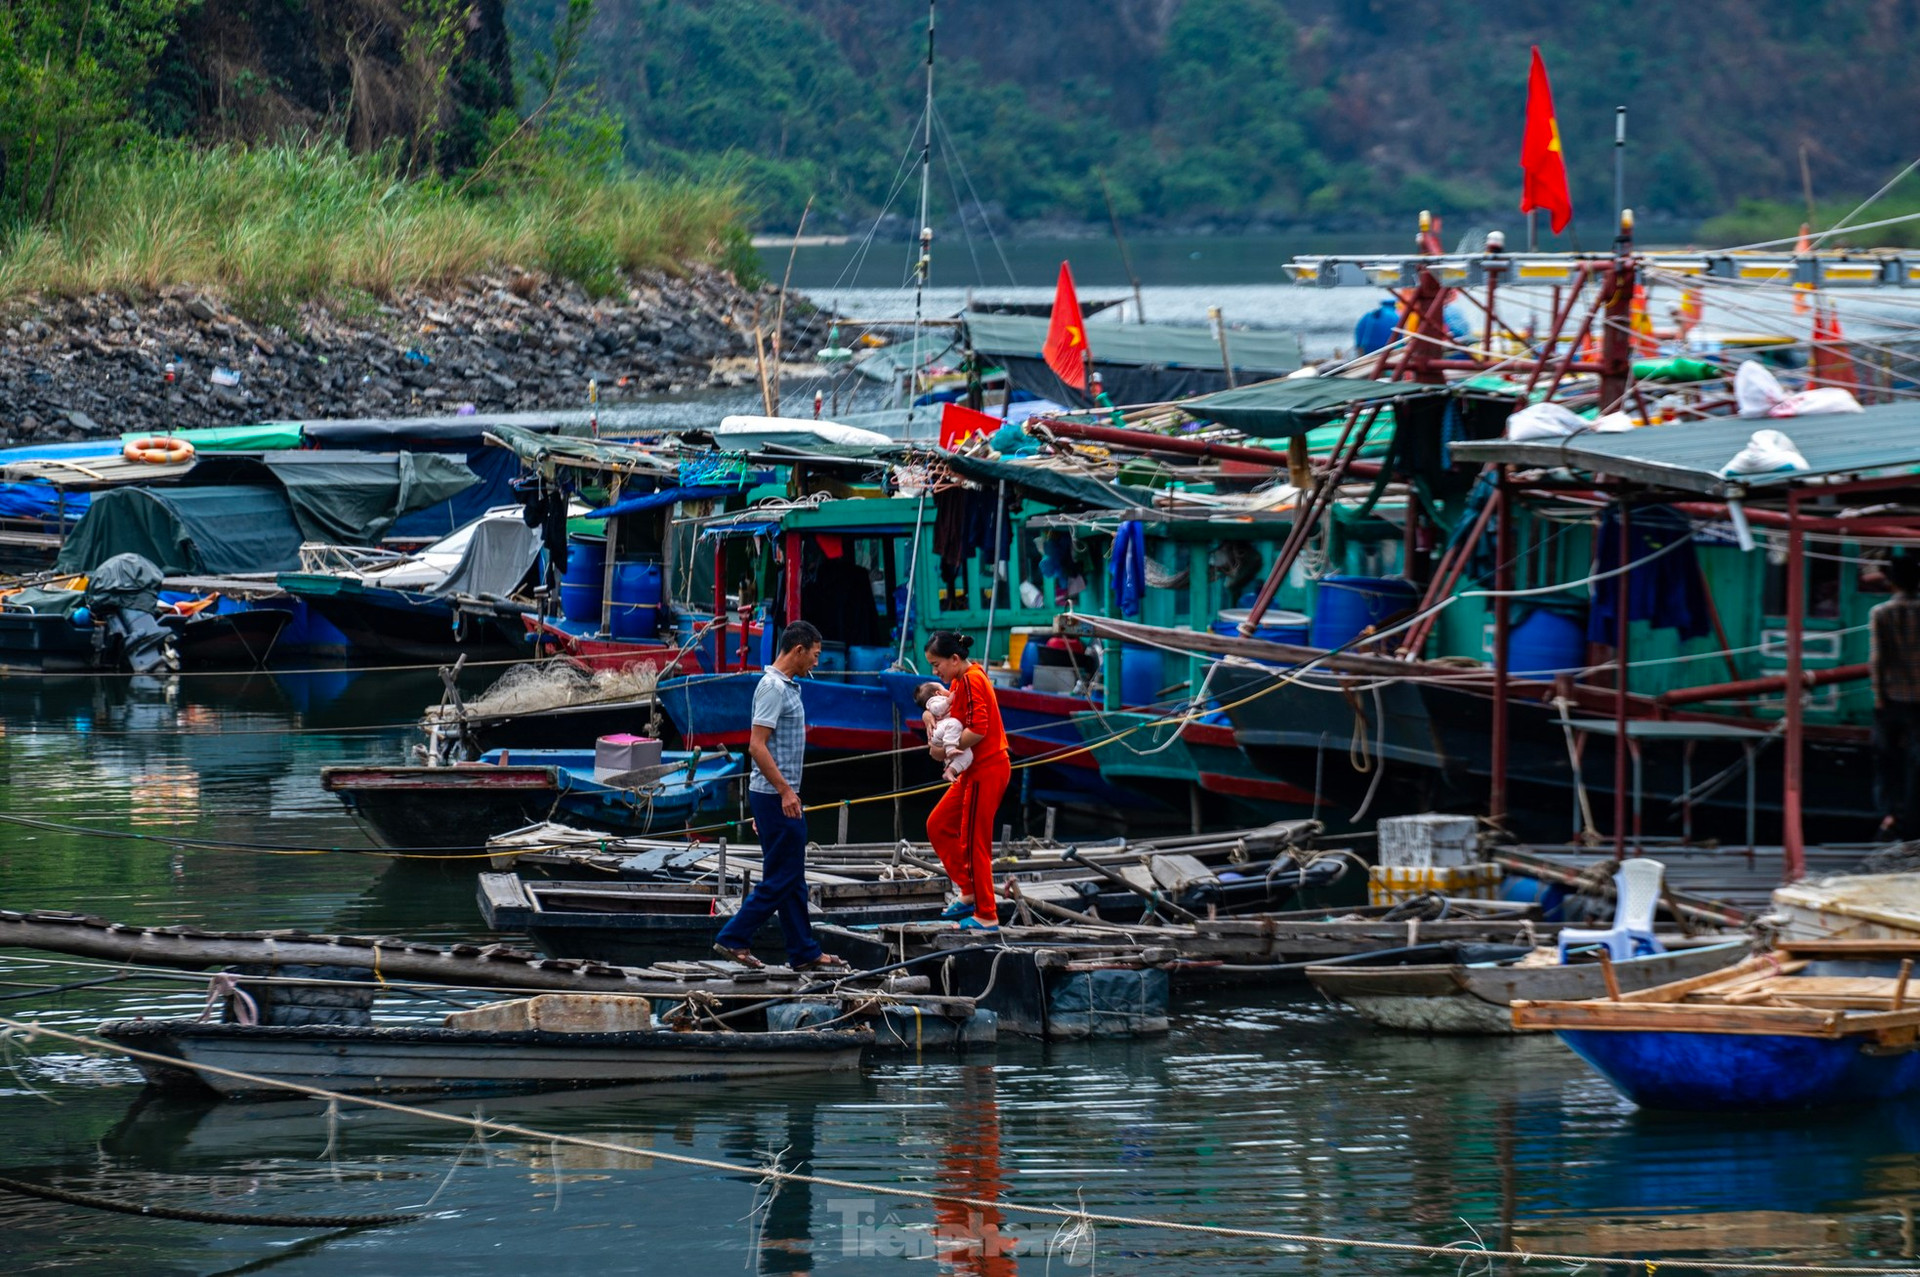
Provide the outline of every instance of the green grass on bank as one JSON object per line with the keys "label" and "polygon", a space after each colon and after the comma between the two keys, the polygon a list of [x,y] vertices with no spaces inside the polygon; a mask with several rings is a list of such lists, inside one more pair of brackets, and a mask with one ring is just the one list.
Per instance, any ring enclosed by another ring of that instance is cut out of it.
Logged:
{"label": "green grass on bank", "polygon": [[46,225],[16,227],[0,245],[0,300],[34,293],[76,295],[110,290],[140,296],[170,285],[216,286],[243,295],[296,301],[354,289],[384,297],[513,266],[579,283],[597,296],[617,290],[623,273],[701,261],[736,267],[748,261],[742,192],[731,181],[543,173],[538,179],[460,191],[459,179],[407,180],[387,157],[354,155],[335,142],[252,148],[167,146],[92,160],[73,175]]}
{"label": "green grass on bank", "polygon": [[[1698,231],[1698,242],[1725,247],[1793,238],[1807,219],[1806,205],[1759,199],[1742,199],[1734,210],[1703,223]],[[1816,203],[1811,226],[1816,234],[1847,219],[1852,223],[1869,223],[1920,213],[1920,195],[1894,192],[1849,219],[1859,200]],[[1860,248],[1883,247],[1908,248],[1920,246],[1920,216],[1914,220],[1863,231],[1840,230],[1823,241],[1822,248],[1855,247]]]}

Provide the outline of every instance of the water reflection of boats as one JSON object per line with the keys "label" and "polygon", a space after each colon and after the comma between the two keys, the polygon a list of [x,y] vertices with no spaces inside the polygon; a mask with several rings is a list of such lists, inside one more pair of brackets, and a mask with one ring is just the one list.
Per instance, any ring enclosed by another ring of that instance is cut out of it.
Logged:
{"label": "water reflection of boats", "polygon": [[1510,1234],[1522,1249],[1588,1254],[1716,1254],[1750,1249],[1812,1260],[1870,1253],[1913,1255],[1913,1194],[1920,1180],[1920,1105],[1905,1101],[1811,1123],[1793,1116],[1755,1116],[1733,1126],[1720,1119],[1633,1113],[1609,1128],[1596,1128],[1590,1116],[1556,1108],[1538,1120],[1508,1117],[1517,1181]]}
{"label": "water reflection of boats", "polygon": [[[99,1142],[102,1151],[132,1167],[161,1171],[192,1171],[289,1157],[307,1163],[326,1141],[330,1124],[337,1124],[336,1154],[342,1158],[392,1159],[441,1140],[458,1146],[467,1136],[459,1127],[415,1114],[343,1104],[331,1120],[323,1103],[306,1099],[263,1098],[244,1105],[144,1088]],[[594,1134],[625,1145],[646,1142],[645,1128],[678,1121],[693,1104],[742,1116],[739,1128],[750,1132],[762,1110],[785,1125],[794,1114],[804,1115],[809,1126],[817,1104],[857,1102],[870,1095],[869,1082],[857,1071],[811,1073],[767,1083],[742,1080],[614,1086],[584,1090],[553,1090],[474,1098],[420,1097],[408,1106],[427,1113],[486,1118],[564,1134]],[[611,1166],[622,1155],[575,1148],[577,1155],[604,1157]],[[502,1139],[491,1146],[497,1154],[510,1145]]]}

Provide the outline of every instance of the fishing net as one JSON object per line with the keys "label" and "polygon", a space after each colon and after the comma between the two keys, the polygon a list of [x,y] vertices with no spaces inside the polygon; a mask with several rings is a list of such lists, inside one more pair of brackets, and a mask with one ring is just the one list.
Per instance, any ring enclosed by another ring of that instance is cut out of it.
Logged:
{"label": "fishing net", "polygon": [[467,703],[468,712],[486,715],[516,714],[568,706],[622,701],[642,697],[653,691],[657,682],[656,667],[643,665],[617,670],[588,671],[565,662],[514,665],[480,696]]}

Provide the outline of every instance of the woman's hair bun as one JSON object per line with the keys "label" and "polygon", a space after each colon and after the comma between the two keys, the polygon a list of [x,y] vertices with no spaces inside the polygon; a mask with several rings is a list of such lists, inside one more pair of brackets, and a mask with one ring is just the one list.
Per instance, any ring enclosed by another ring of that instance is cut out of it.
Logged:
{"label": "woman's hair bun", "polygon": [[943,658],[968,657],[974,643],[971,636],[954,630],[941,630],[933,633],[927,644],[927,650],[934,655]]}

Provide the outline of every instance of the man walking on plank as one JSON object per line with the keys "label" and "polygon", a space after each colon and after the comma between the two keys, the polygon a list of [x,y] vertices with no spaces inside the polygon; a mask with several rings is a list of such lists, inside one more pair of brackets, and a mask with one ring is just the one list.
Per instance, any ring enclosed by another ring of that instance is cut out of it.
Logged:
{"label": "man walking on plank", "polygon": [[765,966],[751,951],[753,935],[772,914],[779,917],[790,966],[796,970],[845,969],[845,961],[823,952],[810,927],[805,876],[805,859],[808,835],[799,791],[805,752],[805,713],[797,678],[811,673],[819,657],[823,640],[815,626],[800,620],[787,626],[779,638],[779,654],[758,683],[752,703],[749,753],[753,766],[747,797],[763,853],[763,876],[716,938],[715,952],[753,969]]}

